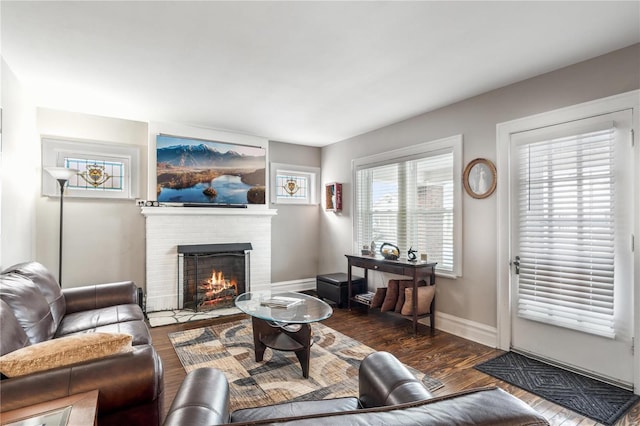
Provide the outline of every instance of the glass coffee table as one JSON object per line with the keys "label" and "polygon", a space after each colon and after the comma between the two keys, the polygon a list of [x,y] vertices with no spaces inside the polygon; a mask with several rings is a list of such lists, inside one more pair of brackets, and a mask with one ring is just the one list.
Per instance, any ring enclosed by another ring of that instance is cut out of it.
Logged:
{"label": "glass coffee table", "polygon": [[256,362],[262,361],[266,347],[276,350],[294,352],[300,362],[304,378],[308,378],[309,373],[310,350],[312,343],[310,323],[321,321],[331,316],[333,312],[332,308],[325,302],[315,297],[300,293],[290,292],[273,293],[269,292],[247,292],[236,297],[235,304],[240,310],[252,317],[255,356]]}

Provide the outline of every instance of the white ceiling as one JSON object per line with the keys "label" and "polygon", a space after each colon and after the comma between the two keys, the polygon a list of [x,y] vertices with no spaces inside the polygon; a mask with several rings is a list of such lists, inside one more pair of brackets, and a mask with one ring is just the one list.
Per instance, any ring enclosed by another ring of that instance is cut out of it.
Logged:
{"label": "white ceiling", "polygon": [[177,123],[242,132],[281,141],[321,146],[361,134],[487,91],[640,42],[640,2],[586,1],[552,2],[398,2],[216,2],[210,1],[136,2],[1,2],[2,56],[40,106],[138,120]]}

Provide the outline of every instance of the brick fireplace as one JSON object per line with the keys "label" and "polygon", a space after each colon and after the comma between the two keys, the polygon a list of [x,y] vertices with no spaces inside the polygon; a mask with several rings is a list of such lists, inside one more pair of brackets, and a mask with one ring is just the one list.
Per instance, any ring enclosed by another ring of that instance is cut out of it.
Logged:
{"label": "brick fireplace", "polygon": [[142,207],[141,211],[146,220],[146,308],[148,312],[182,309],[185,302],[182,285],[178,286],[179,278],[178,246],[246,243],[251,245],[250,260],[247,271],[251,291],[269,290],[271,286],[271,218],[276,214],[276,210],[264,208],[248,208],[244,209],[203,207]]}
{"label": "brick fireplace", "polygon": [[236,243],[234,244],[213,244],[179,245],[177,249],[178,253],[178,278],[179,296],[183,296],[178,305],[183,308],[200,312],[224,308],[233,307],[235,298],[250,289],[250,275],[248,269],[250,264],[249,257],[252,247],[250,243]]}

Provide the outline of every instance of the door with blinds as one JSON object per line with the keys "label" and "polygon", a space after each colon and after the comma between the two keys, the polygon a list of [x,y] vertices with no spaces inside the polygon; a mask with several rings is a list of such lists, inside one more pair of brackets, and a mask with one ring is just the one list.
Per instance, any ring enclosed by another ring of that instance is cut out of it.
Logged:
{"label": "door with blinds", "polygon": [[631,190],[634,170],[631,135],[632,114],[629,110],[513,134],[510,141],[511,224],[512,282],[511,297],[511,341],[512,349],[629,388],[633,387],[633,270],[632,227],[633,197]]}

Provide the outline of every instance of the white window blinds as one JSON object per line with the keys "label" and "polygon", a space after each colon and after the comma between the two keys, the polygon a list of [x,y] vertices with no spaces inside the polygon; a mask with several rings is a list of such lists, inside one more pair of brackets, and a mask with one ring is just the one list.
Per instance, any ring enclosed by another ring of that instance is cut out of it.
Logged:
{"label": "white window blinds", "polygon": [[520,163],[518,190],[519,245],[520,271],[518,279],[518,315],[523,318],[545,322],[612,338],[615,334],[614,307],[614,278],[616,222],[615,183],[615,130],[610,122],[606,127],[601,126],[564,137],[551,138],[518,145],[516,154]]}
{"label": "white window blinds", "polygon": [[401,257],[406,257],[407,250],[411,247],[421,253],[426,253],[430,262],[437,262],[437,271],[452,273],[456,272],[455,229],[454,148],[429,153],[425,153],[400,160],[392,160],[374,165],[365,164],[356,169],[355,177],[356,185],[356,209],[355,228],[356,244],[359,248],[374,241],[378,247],[385,242],[398,245],[401,251]]}

